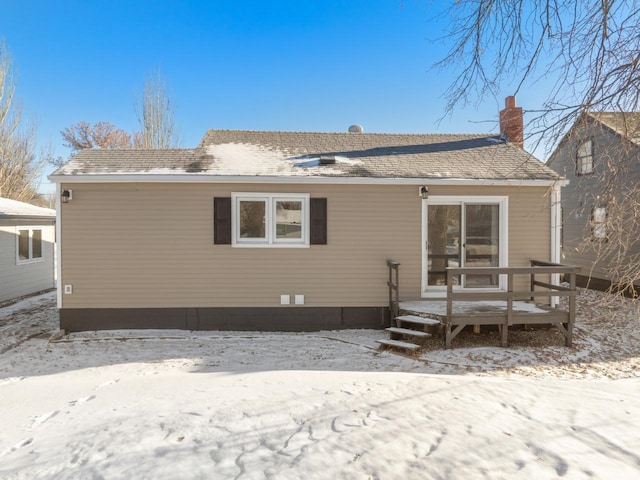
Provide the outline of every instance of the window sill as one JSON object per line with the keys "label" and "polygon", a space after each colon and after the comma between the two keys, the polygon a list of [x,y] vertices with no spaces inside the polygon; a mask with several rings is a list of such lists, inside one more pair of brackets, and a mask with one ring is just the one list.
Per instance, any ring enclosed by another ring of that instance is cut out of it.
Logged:
{"label": "window sill", "polygon": [[24,260],[18,260],[16,263],[17,266],[33,264],[44,262],[45,259],[43,258],[36,258],[38,259]]}
{"label": "window sill", "polygon": [[255,243],[257,244],[242,243],[244,244],[232,244],[231,246],[234,248],[309,248],[311,244],[261,244]]}

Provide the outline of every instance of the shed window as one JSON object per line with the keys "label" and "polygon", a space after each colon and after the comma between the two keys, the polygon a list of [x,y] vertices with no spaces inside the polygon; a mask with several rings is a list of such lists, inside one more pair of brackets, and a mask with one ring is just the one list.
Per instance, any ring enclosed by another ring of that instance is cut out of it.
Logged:
{"label": "shed window", "polygon": [[576,158],[576,162],[577,174],[580,175],[589,174],[593,172],[593,143],[591,139],[590,139],[583,142],[578,146]]}
{"label": "shed window", "polygon": [[237,193],[233,193],[232,198],[232,210],[233,227],[232,244],[236,246],[257,247],[296,247],[309,245],[309,194]]}
{"label": "shed window", "polygon": [[17,230],[17,263],[23,263],[40,260],[43,256],[42,239],[42,229],[34,228],[19,228]]}

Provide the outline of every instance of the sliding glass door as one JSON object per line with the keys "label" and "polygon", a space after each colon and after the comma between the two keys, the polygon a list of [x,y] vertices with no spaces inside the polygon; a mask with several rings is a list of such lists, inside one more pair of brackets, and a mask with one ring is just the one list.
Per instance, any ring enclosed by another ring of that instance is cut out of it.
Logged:
{"label": "sliding glass door", "polygon": [[[423,220],[425,233],[425,264],[423,268],[423,290],[428,291],[443,290],[446,286],[446,267],[489,267],[506,266],[506,197],[468,197],[464,198],[454,197],[433,197],[424,201],[425,216]],[[500,288],[500,278],[496,275],[478,274],[453,277],[454,286],[461,288]]]}

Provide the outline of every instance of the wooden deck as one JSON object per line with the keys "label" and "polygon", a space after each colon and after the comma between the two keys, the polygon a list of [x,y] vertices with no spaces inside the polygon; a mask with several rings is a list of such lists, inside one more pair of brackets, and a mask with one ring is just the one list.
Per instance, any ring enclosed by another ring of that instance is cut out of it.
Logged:
{"label": "wooden deck", "polygon": [[[445,299],[426,301],[400,301],[397,291],[398,262],[388,266],[395,271],[392,277],[390,272],[390,308],[394,318],[402,312],[409,312],[440,321],[444,328],[445,348],[451,348],[453,340],[464,327],[470,325],[497,325],[501,332],[501,345],[507,347],[509,327],[515,325],[546,324],[554,325],[564,334],[566,346],[571,346],[573,337],[573,326],[575,322],[575,299],[577,295],[575,277],[580,268],[533,260],[530,267],[495,267],[447,268],[447,291]],[[453,276],[472,275],[506,275],[507,291],[483,291],[479,289],[460,291],[453,289]],[[529,276],[530,290],[514,291],[514,278],[517,274]],[[566,274],[570,279],[568,287],[549,283],[549,275]],[[550,298],[568,296],[568,309],[550,307]],[[540,280],[539,275],[544,275],[545,280]]]}

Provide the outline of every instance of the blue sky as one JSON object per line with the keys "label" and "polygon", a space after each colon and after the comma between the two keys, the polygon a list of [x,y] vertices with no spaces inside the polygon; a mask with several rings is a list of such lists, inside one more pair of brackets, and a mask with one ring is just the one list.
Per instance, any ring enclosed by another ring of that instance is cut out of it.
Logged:
{"label": "blue sky", "polygon": [[[86,0],[64,1],[3,0],[0,33],[12,55],[17,76],[17,95],[27,116],[37,121],[39,145],[50,147],[57,156],[69,157],[59,132],[78,121],[108,121],[130,132],[138,128],[134,105],[145,79],[159,68],[176,105],[176,120],[183,148],[195,146],[208,128],[323,131],[345,131],[350,124],[362,124],[367,132],[496,132],[498,112],[508,92],[498,99],[488,98],[478,105],[456,111],[439,124],[444,111],[443,94],[454,72],[432,70],[432,65],[446,53],[446,45],[436,41],[444,32],[443,19],[436,18],[441,1],[330,0],[278,1],[180,1]],[[518,105],[539,107],[538,92],[529,91],[518,95]]]}

